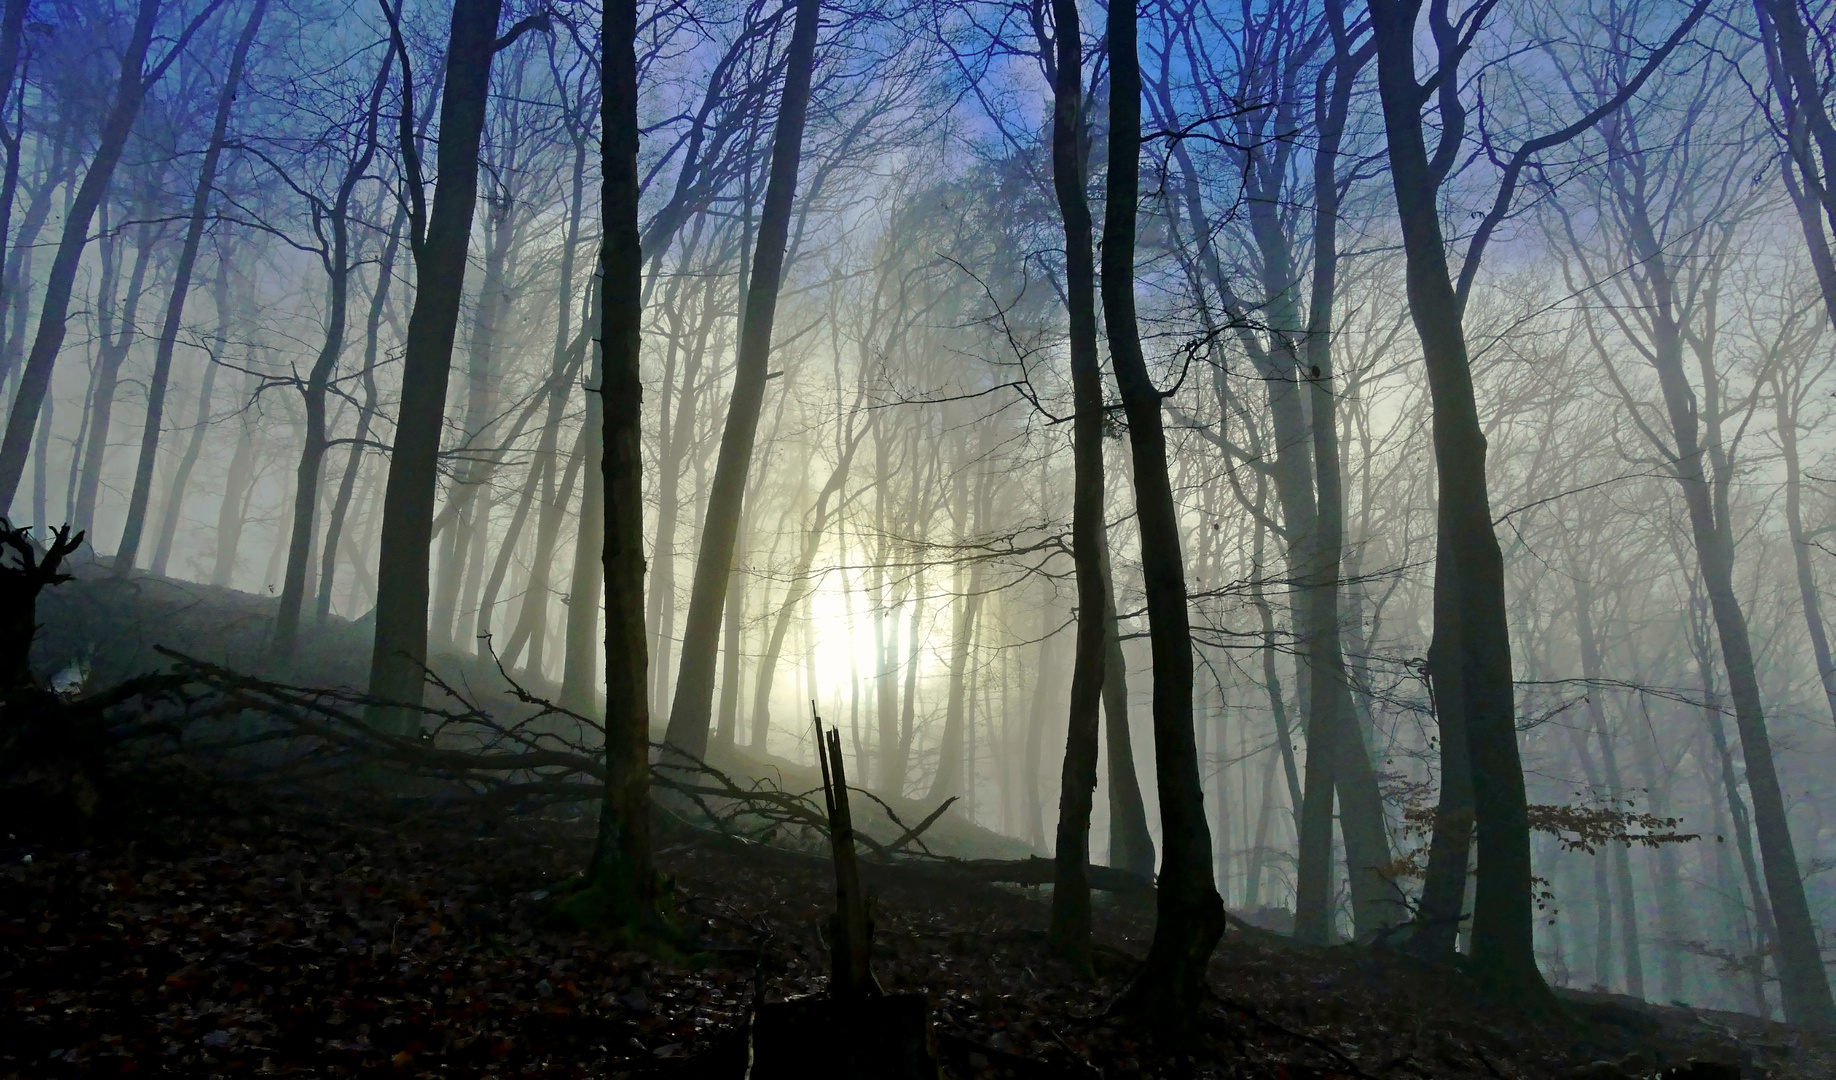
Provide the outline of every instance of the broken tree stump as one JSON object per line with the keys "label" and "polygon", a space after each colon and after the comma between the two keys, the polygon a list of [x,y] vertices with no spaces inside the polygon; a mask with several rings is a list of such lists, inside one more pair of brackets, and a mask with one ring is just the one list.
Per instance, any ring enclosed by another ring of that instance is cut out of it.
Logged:
{"label": "broken tree stump", "polygon": [[831,977],[829,994],[759,1005],[752,1025],[750,1080],[827,1080],[880,1080],[937,1080],[940,1073],[927,1002],[923,994],[886,995],[871,972],[872,924],[868,899],[860,886],[839,731],[826,732],[812,702],[836,880],[837,910],[830,921]]}

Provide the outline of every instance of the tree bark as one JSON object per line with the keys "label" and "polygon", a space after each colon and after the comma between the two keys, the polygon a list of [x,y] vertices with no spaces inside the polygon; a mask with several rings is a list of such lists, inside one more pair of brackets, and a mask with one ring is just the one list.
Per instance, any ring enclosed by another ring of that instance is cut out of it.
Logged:
{"label": "tree bark", "polygon": [[1186,1036],[1197,1022],[1210,957],[1226,923],[1212,868],[1212,846],[1195,743],[1193,696],[1193,652],[1178,511],[1172,489],[1162,411],[1162,394],[1153,382],[1142,351],[1134,300],[1139,172],[1141,89],[1135,6],[1111,4],[1107,35],[1111,75],[1108,188],[1104,219],[1102,299],[1113,369],[1127,415],[1153,667],[1153,713],[1163,852],[1156,892],[1157,918],[1148,957],[1118,1005],[1169,1035]]}
{"label": "tree bark", "polygon": [[154,468],[164,417],[164,403],[177,336],[207,218],[207,212],[234,102],[244,73],[247,57],[265,14],[267,0],[255,0],[234,47],[225,80],[218,97],[210,138],[201,164],[186,233],[180,252],[148,386],[148,401],[138,461],[123,534],[113,567],[121,575],[135,567],[152,489]]}
{"label": "tree bark", "polygon": [[[379,554],[378,597],[368,693],[374,700],[418,706],[422,699],[428,628],[428,565],[443,418],[477,192],[478,161],[502,0],[455,0],[448,44],[434,197],[424,236],[413,237],[418,284],[407,333],[396,435],[386,490]],[[411,732],[419,720],[415,710],[378,707],[370,721],[392,731]]]}
{"label": "tree bark", "polygon": [[768,373],[772,327],[781,281],[808,107],[821,0],[798,0],[785,70],[785,81],[773,142],[771,166],[747,290],[732,395],[709,496],[685,622],[682,655],[665,741],[693,756],[704,755],[709,741],[719,628],[737,530]]}

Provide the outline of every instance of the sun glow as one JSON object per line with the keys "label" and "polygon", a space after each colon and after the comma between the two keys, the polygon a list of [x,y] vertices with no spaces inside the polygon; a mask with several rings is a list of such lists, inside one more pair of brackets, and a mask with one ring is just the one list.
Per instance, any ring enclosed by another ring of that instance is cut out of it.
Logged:
{"label": "sun glow", "polygon": [[[816,694],[819,708],[826,714],[837,708],[848,709],[858,677],[863,696],[870,694],[873,677],[878,671],[871,610],[863,595],[847,596],[838,587],[819,589],[810,599],[810,630],[814,639],[800,667],[807,671],[813,659]],[[804,697],[809,697],[808,674],[799,680]]]}

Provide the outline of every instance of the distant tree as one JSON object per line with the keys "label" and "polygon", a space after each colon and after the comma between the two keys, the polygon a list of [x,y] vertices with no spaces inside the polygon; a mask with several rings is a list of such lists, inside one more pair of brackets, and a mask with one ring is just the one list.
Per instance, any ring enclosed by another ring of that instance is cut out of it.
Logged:
{"label": "distant tree", "polygon": [[148,67],[147,60],[162,0],[140,0],[122,57],[112,103],[107,111],[90,165],[66,212],[60,241],[45,283],[38,327],[0,444],[0,513],[10,507],[15,497],[56,361],[65,337],[73,286],[92,220],[107,191],[150,88],[157,83],[224,0],[211,0],[173,39],[165,56]]}
{"label": "distant tree", "polygon": [[135,566],[146,519],[154,476],[154,469],[164,418],[164,404],[173,356],[194,268],[208,218],[208,210],[234,104],[241,85],[248,55],[266,12],[268,0],[255,0],[231,53],[230,62],[218,95],[212,126],[196,182],[187,228],[178,256],[164,318],[158,338],[137,467],[122,538],[115,557],[115,572],[124,574]]}

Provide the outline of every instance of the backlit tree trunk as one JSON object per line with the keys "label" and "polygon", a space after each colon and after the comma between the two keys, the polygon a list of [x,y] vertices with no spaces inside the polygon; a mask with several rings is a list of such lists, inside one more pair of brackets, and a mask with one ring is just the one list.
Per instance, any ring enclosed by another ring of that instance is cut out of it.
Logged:
{"label": "backlit tree trunk", "polygon": [[1082,32],[1075,0],[1053,0],[1054,36],[1053,184],[1065,236],[1069,360],[1074,399],[1072,551],[1076,581],[1077,621],[1066,740],[1055,841],[1055,860],[1051,939],[1055,949],[1081,968],[1090,965],[1091,908],[1088,882],[1090,822],[1097,776],[1101,695],[1105,672],[1105,587],[1103,575],[1104,483],[1103,449],[1104,401],[1097,347],[1095,272],[1091,216],[1085,189]]}
{"label": "backlit tree trunk", "polygon": [[705,754],[709,740],[720,623],[741,510],[767,380],[773,324],[784,263],[808,107],[821,0],[798,0],[785,69],[785,80],[773,142],[771,167],[746,294],[731,401],[709,496],[685,625],[681,659],[666,737],[668,742],[695,757]]}
{"label": "backlit tree trunk", "polygon": [[[379,556],[377,614],[368,690],[372,699],[418,706],[422,698],[428,627],[428,566],[443,419],[477,191],[478,161],[502,0],[455,0],[447,49],[434,198],[425,233],[414,238],[417,285],[403,361],[400,405],[385,497]],[[371,721],[402,732],[419,722],[416,712],[382,710]]]}
{"label": "backlit tree trunk", "polygon": [[1225,926],[1225,913],[1216,885],[1195,740],[1193,698],[1193,652],[1178,509],[1172,489],[1160,391],[1153,383],[1142,349],[1134,298],[1141,111],[1141,83],[1135,9],[1132,4],[1111,4],[1107,35],[1111,67],[1110,150],[1103,242],[1103,306],[1113,368],[1127,416],[1153,664],[1153,715],[1163,854],[1157,883],[1155,932],[1146,960],[1125,994],[1120,1007],[1165,1032],[1184,1036],[1197,1021],[1210,957]]}

